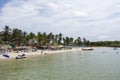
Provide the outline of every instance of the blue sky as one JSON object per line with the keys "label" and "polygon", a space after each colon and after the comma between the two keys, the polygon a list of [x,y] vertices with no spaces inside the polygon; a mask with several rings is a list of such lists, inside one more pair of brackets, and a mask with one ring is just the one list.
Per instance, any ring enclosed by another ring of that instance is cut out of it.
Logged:
{"label": "blue sky", "polygon": [[120,0],[1,0],[0,3],[0,29],[6,25],[8,25],[12,28],[16,27],[21,29],[25,31],[31,32],[45,32],[49,33],[52,32],[55,34],[62,32],[61,33],[66,36],[75,37],[79,36],[82,38],[84,37],[90,40],[91,41],[112,40],[120,40],[120,35],[119,37],[120,31]]}
{"label": "blue sky", "polygon": [[0,0],[0,7],[1,7],[5,4],[11,0]]}

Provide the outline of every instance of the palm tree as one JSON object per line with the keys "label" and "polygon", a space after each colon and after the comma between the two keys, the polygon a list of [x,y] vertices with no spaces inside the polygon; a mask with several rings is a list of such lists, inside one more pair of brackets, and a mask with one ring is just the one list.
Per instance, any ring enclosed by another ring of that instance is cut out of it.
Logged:
{"label": "palm tree", "polygon": [[72,45],[74,40],[71,36],[71,38],[69,38],[69,41]]}
{"label": "palm tree", "polygon": [[28,43],[27,38],[27,32],[23,32],[23,37],[22,41],[24,42],[21,42],[25,45],[29,44]]}
{"label": "palm tree", "polygon": [[58,43],[59,44],[61,44],[62,38],[62,33],[61,33],[57,36],[59,36]]}
{"label": "palm tree", "polygon": [[43,45],[46,45],[47,43],[47,36],[48,36],[45,31],[43,34],[43,42],[42,40]]}
{"label": "palm tree", "polygon": [[30,32],[29,35],[30,39],[35,39],[36,37],[36,35],[32,32]]}
{"label": "palm tree", "polygon": [[83,44],[86,45],[87,41],[87,39],[85,38],[83,38]]}
{"label": "palm tree", "polygon": [[53,44],[54,36],[53,38],[53,33],[51,31],[48,35],[48,42],[50,46]]}
{"label": "palm tree", "polygon": [[64,45],[69,45],[70,41],[69,37],[65,37],[64,39],[63,37]]}
{"label": "palm tree", "polygon": [[82,43],[81,38],[79,36],[77,39],[77,44],[80,46]]}
{"label": "palm tree", "polygon": [[37,44],[36,35],[32,32],[30,32],[28,36],[28,40],[30,41],[28,41],[31,46],[35,46],[36,42]]}
{"label": "palm tree", "polygon": [[23,32],[24,37],[27,37],[27,32]]}
{"label": "palm tree", "polygon": [[58,35],[55,35],[55,43],[59,44],[58,43]]}
{"label": "palm tree", "polygon": [[5,43],[9,43],[11,38],[11,28],[10,30],[9,26],[5,26],[3,33],[2,31],[2,36],[3,40]]}
{"label": "palm tree", "polygon": [[37,36],[37,40],[39,45],[42,45],[43,37],[42,33],[38,32]]}
{"label": "palm tree", "polygon": [[23,34],[22,30],[17,29],[19,28],[14,28],[12,34],[12,43],[13,43],[18,46],[22,45],[22,44],[24,41],[24,35],[26,34]]}

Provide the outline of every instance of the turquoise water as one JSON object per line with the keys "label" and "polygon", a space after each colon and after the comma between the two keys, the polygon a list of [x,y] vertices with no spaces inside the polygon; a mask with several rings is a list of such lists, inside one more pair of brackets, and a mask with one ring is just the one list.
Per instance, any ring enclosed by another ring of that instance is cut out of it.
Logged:
{"label": "turquoise water", "polygon": [[120,50],[113,50],[113,48],[96,48],[92,51],[80,51],[63,53],[57,54],[53,54],[42,56],[35,57],[31,58],[27,58],[22,60],[14,60],[16,59],[10,60],[4,60],[0,61],[0,80],[120,80]]}

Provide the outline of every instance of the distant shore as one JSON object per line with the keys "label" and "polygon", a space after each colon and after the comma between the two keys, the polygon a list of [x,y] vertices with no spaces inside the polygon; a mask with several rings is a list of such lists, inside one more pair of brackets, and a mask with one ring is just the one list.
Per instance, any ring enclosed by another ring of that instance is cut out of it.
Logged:
{"label": "distant shore", "polygon": [[45,55],[50,54],[61,53],[66,52],[79,51],[82,49],[80,48],[71,48],[73,49],[65,50],[38,50],[35,52],[17,52],[19,53],[14,52],[10,52],[6,53],[11,57],[8,58],[4,57],[1,53],[0,55],[0,59],[5,59],[9,60],[10,59],[14,59],[19,55],[25,54],[27,57],[34,56]]}

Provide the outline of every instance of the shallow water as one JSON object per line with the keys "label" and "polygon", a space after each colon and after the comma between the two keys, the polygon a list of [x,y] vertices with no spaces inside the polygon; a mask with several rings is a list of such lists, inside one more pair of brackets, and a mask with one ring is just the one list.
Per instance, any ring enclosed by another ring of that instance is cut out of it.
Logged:
{"label": "shallow water", "polygon": [[120,65],[120,50],[113,50],[113,48],[96,48],[92,51],[80,51],[63,53],[57,54],[53,54],[42,56],[35,57],[31,59],[32,58],[28,58],[21,60],[10,60],[0,61],[0,80],[120,80],[120,69],[119,71]]}

